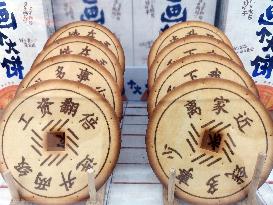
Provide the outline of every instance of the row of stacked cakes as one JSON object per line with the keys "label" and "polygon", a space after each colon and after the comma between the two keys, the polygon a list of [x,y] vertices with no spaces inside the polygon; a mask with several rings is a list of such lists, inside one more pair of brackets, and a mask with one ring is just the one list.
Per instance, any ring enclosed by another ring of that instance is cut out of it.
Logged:
{"label": "row of stacked cakes", "polygon": [[148,60],[148,81],[149,93],[148,106],[149,120],[146,138],[147,153],[151,166],[162,183],[167,187],[170,169],[176,170],[175,190],[176,196],[194,204],[228,204],[236,202],[246,197],[254,171],[257,157],[260,152],[267,155],[262,174],[261,184],[266,180],[272,168],[273,146],[273,130],[272,121],[268,112],[259,100],[258,92],[252,79],[245,70],[241,61],[233,49],[231,43],[223,32],[211,25],[200,22],[186,22],[175,25],[164,32],[156,39],[151,49]]}
{"label": "row of stacked cakes", "polygon": [[4,172],[9,170],[12,174],[22,198],[32,202],[46,204],[62,204],[75,203],[88,197],[88,188],[87,171],[94,170],[96,178],[96,187],[100,188],[111,174],[119,156],[120,144],[120,130],[119,123],[122,116],[122,100],[121,93],[123,89],[124,71],[124,53],[120,43],[111,31],[98,24],[90,22],[77,22],[65,26],[52,35],[46,44],[42,52],[38,55],[29,72],[20,84],[15,98],[4,111],[1,121],[0,130],[2,136],[1,140],[0,171]]}

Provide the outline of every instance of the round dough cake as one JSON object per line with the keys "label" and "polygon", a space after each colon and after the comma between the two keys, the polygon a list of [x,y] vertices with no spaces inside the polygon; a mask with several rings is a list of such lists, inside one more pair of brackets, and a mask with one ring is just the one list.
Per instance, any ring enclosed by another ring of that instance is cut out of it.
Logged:
{"label": "round dough cake", "polygon": [[259,97],[258,91],[253,80],[243,68],[226,58],[217,55],[209,54],[197,54],[180,59],[172,64],[162,72],[156,80],[149,94],[148,106],[149,116],[155,107],[158,103],[166,94],[180,85],[190,81],[202,78],[219,78],[223,79],[230,80],[243,86],[249,89],[255,96]]}
{"label": "round dough cake", "polygon": [[46,48],[50,44],[60,39],[70,36],[85,36],[95,40],[99,41],[105,45],[116,55],[123,70],[124,72],[125,65],[125,61],[124,52],[122,47],[118,39],[117,38],[110,30],[103,26],[97,23],[88,21],[77,21],[79,22],[75,22],[68,24],[61,28],[52,35],[48,40],[45,46]]}
{"label": "round dough cake", "polygon": [[21,82],[18,89],[17,94],[21,92],[25,89],[35,84],[46,80],[57,79],[63,79],[75,81],[85,84],[92,88],[98,92],[108,100],[108,101],[115,111],[119,119],[121,119],[122,112],[123,106],[122,102],[121,91],[114,79],[106,69],[98,63],[86,57],[75,55],[65,55],[63,56],[57,56],[44,61],[31,69]]}
{"label": "round dough cake", "polygon": [[57,56],[70,54],[84,56],[89,58],[98,62],[106,68],[111,74],[115,80],[118,84],[120,88],[123,88],[123,72],[121,67],[116,57],[106,46],[99,42],[91,39],[87,37],[66,37],[55,42],[51,44],[42,51],[37,57],[34,62],[32,66],[33,67],[39,63],[52,57]]}
{"label": "round dough cake", "polygon": [[176,61],[184,57],[195,54],[202,53],[207,53],[216,54],[228,58],[232,60],[239,65],[243,67],[243,65],[240,59],[236,53],[227,45],[220,41],[209,37],[201,36],[191,36],[179,40],[174,43],[170,44],[163,49],[157,56],[154,61],[149,70],[149,76],[148,85],[150,90],[155,80],[163,70]]}
{"label": "round dough cake", "polygon": [[211,37],[216,39],[222,41],[231,47],[232,47],[232,45],[230,41],[224,33],[213,25],[204,22],[198,21],[186,21],[188,22],[184,22],[176,24],[160,34],[160,36],[156,39],[151,48],[150,51],[148,58],[148,67],[150,67],[154,59],[161,50],[169,44],[187,36],[198,35]]}
{"label": "round dough cake", "polygon": [[209,204],[213,205],[232,204],[240,200],[246,196],[252,179],[258,154],[263,153],[267,155],[261,177],[261,184],[265,182],[272,168],[273,158],[273,126],[271,118],[265,108],[251,92],[245,88],[231,81],[215,79],[203,79],[190,82],[183,85],[168,94],[158,105],[153,113],[148,126],[146,141],[148,157],[151,165],[157,176],[164,185],[167,186],[169,171],[172,168],[176,170],[175,184],[175,195],[193,204]]}
{"label": "round dough cake", "polygon": [[76,82],[63,80],[53,80],[42,82],[31,87],[22,92],[8,107],[2,116],[0,128],[1,137],[0,144],[0,172],[10,170],[21,197],[28,201],[43,204],[71,204],[87,198],[89,196],[88,191],[88,181],[87,172],[90,168],[94,170],[96,179],[96,188],[99,189],[106,181],[111,174],[119,156],[120,142],[120,133],[119,122],[112,108],[104,98],[95,91],[87,86]]}

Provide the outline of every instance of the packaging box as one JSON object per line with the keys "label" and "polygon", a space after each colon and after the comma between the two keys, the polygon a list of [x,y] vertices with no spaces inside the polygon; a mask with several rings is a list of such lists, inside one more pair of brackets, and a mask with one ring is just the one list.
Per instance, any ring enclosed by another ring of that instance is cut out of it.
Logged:
{"label": "packaging box", "polygon": [[50,0],[26,0],[22,1],[14,0],[0,0],[0,56],[1,66],[0,73],[1,77],[0,86],[0,109],[6,99],[2,99],[3,96],[8,96],[7,93],[16,91],[16,87],[20,82],[29,70],[36,56],[42,49],[47,39],[54,30],[52,9]]}
{"label": "packaging box", "polygon": [[229,0],[227,1],[222,1],[219,23],[219,27],[225,32],[230,39],[233,45],[235,50],[238,54],[243,62],[246,70],[252,77],[256,83],[260,93],[260,97],[268,109],[273,110],[273,80],[272,76],[273,60],[273,8],[272,1],[268,0],[259,1],[249,0]]}

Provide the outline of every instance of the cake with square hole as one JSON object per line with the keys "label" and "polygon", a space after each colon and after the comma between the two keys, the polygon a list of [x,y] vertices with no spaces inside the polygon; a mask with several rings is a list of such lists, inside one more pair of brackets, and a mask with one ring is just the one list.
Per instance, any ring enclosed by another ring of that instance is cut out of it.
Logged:
{"label": "cake with square hole", "polygon": [[76,82],[64,80],[52,80],[42,82],[34,85],[21,92],[11,103],[4,112],[0,124],[0,170],[2,173],[9,170],[14,178],[15,184],[21,196],[24,200],[41,204],[69,204],[74,203],[89,197],[87,171],[93,169],[95,174],[96,182],[96,188],[99,189],[106,181],[111,174],[118,159],[120,146],[120,134],[119,121],[116,116],[114,111],[107,101],[98,93],[94,90],[87,86]]}
{"label": "cake with square hole", "polygon": [[260,184],[263,184],[272,170],[273,158],[273,129],[271,117],[264,107],[250,91],[240,85],[228,80],[210,79],[200,79],[181,85],[164,97],[155,109],[150,119],[148,126],[146,139],[147,151],[150,164],[157,176],[164,185],[167,187],[170,169],[175,169],[176,173],[175,180],[175,192],[176,196],[193,204],[209,204],[213,205],[224,204],[231,204],[241,200],[247,195],[254,172],[257,159],[259,153],[263,153],[267,155],[262,171]]}

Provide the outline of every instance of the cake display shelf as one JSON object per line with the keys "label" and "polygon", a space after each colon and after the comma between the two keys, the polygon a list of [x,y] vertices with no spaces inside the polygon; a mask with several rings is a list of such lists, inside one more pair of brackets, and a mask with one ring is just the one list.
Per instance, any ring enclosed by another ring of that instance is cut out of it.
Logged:
{"label": "cake display shelf", "polygon": [[[102,205],[104,204],[106,189],[106,185],[104,185],[97,191],[95,187],[95,177],[94,172],[93,170],[89,170],[87,174],[88,176],[88,186],[90,198],[86,201],[85,205]],[[6,171],[3,175],[4,178],[8,186],[9,191],[12,198],[10,204],[11,205],[33,205],[33,203],[22,200],[18,191],[16,188],[16,186],[10,171]]]}

